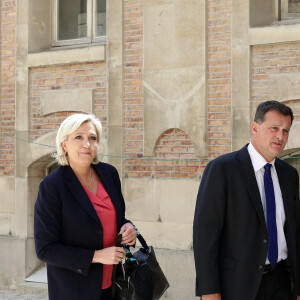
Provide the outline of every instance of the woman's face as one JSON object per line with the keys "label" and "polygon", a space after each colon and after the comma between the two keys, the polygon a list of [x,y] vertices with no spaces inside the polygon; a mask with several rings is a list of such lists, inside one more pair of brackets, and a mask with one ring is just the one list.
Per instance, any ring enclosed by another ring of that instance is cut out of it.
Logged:
{"label": "woman's face", "polygon": [[85,122],[74,132],[68,136],[67,140],[62,143],[63,148],[67,154],[67,158],[70,166],[90,166],[95,157],[97,153],[97,145],[98,147],[97,138],[97,134],[96,130],[94,126],[91,122]]}

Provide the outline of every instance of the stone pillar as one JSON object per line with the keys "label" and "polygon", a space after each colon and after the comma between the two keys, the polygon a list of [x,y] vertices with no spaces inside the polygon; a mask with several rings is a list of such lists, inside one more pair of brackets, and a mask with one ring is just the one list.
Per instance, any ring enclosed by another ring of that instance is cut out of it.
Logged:
{"label": "stone pillar", "polygon": [[249,5],[248,1],[240,0],[232,0],[232,150],[238,150],[250,140],[250,107],[251,109],[250,100],[250,87],[249,89],[250,81],[250,48],[248,40],[249,22]]}
{"label": "stone pillar", "polygon": [[[106,52],[106,58],[108,74],[108,131],[108,154],[113,156],[122,155],[123,153],[123,77],[123,23],[123,1],[119,0],[111,0],[107,2],[107,36],[108,38]],[[117,167],[121,178],[123,169],[122,159],[115,157],[108,157],[108,162]]]}

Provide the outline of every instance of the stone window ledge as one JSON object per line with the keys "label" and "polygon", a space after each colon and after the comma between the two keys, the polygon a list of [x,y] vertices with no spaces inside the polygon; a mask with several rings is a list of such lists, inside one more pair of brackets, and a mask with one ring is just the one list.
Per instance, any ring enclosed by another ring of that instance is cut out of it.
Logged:
{"label": "stone window ledge", "polygon": [[261,45],[265,44],[276,43],[296,41],[300,41],[300,24],[299,23],[295,24],[284,25],[282,24],[265,27],[249,28],[249,45]]}
{"label": "stone window ledge", "polygon": [[68,47],[64,47],[56,48],[55,51],[51,50],[51,51],[35,53],[29,53],[27,59],[27,67],[34,67],[50,65],[61,64],[65,64],[81,62],[96,61],[105,61],[105,45],[101,45],[99,46],[93,46],[81,48],[75,48],[71,49]]}

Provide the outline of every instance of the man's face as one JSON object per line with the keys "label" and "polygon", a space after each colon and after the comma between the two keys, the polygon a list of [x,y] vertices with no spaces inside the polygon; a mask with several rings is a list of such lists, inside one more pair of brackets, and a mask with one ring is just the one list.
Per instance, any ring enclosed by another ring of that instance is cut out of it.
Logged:
{"label": "man's face", "polygon": [[256,150],[266,159],[266,161],[270,162],[281,153],[285,146],[287,142],[290,129],[291,125],[291,116],[285,116],[276,111],[272,110],[273,111],[268,111],[265,115],[265,120],[260,124],[253,122],[251,126],[252,135],[252,139],[251,141]]}

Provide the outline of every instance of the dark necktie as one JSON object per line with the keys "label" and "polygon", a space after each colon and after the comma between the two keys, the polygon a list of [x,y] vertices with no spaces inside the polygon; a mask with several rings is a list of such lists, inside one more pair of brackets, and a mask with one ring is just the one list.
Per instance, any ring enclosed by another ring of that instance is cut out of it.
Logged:
{"label": "dark necktie", "polygon": [[276,214],[276,210],[274,190],[273,183],[271,175],[271,170],[272,164],[267,164],[263,167],[265,168],[264,179],[264,183],[266,199],[266,212],[267,226],[269,237],[269,241],[268,258],[272,267],[274,267],[277,261],[278,257],[278,248],[277,237]]}

